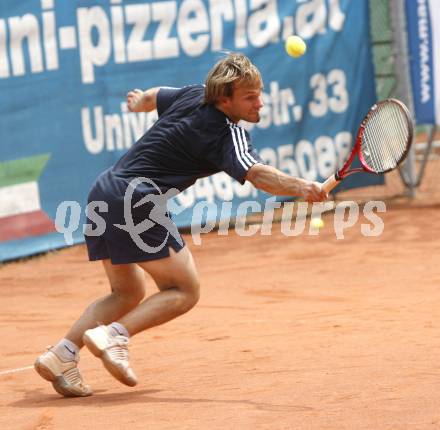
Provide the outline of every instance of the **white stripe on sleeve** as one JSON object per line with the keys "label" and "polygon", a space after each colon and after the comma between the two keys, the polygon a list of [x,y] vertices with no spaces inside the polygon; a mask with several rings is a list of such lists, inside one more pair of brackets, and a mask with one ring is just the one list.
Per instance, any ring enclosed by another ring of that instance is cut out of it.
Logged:
{"label": "white stripe on sleeve", "polygon": [[242,133],[244,145],[245,151],[245,156],[249,158],[247,159],[250,159],[252,163],[253,164],[257,163],[257,161],[249,152],[248,143],[246,137],[245,131],[244,129],[240,127]]}
{"label": "white stripe on sleeve", "polygon": [[259,162],[249,153],[249,148],[246,136],[245,131],[242,127],[238,126],[227,119],[227,123],[229,124],[230,128],[235,130],[235,134],[233,132],[233,137],[236,136],[236,140],[234,140],[234,145],[238,142],[240,157],[240,159],[250,167]]}
{"label": "white stripe on sleeve", "polygon": [[241,155],[240,150],[238,146],[233,126],[229,123],[229,126],[231,131],[234,147],[237,158],[240,163],[246,171],[250,168],[244,163],[244,162]]}
{"label": "white stripe on sleeve", "polygon": [[245,147],[240,130],[240,128],[234,125],[234,127],[233,125],[237,138],[237,142],[238,140],[241,155],[246,164],[250,167],[254,164],[249,160],[249,159],[246,154]]}

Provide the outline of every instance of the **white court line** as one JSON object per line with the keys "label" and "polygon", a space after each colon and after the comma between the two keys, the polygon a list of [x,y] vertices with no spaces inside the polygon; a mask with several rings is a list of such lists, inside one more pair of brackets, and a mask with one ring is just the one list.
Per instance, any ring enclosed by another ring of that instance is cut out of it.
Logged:
{"label": "white court line", "polygon": [[13,369],[2,371],[0,371],[0,376],[23,371],[27,370],[32,369],[35,367],[33,366],[27,366],[25,367],[24,367]]}

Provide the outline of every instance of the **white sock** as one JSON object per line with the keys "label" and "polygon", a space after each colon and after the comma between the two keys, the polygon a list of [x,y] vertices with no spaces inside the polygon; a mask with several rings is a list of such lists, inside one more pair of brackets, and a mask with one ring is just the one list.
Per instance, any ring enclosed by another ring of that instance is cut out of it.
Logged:
{"label": "white sock", "polygon": [[76,344],[65,338],[61,339],[52,349],[55,354],[64,361],[70,361],[75,360],[79,353],[79,348]]}
{"label": "white sock", "polygon": [[126,337],[129,338],[130,336],[126,328],[121,324],[117,322],[114,322],[107,326],[107,327],[111,336],[116,336],[121,335]]}

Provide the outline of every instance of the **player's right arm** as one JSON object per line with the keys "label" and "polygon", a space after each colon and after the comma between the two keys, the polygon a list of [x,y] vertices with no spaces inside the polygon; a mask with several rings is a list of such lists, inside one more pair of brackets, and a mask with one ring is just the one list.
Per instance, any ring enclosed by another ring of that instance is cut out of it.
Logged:
{"label": "player's right arm", "polygon": [[257,188],[274,195],[287,196],[293,196],[300,197],[309,202],[322,201],[326,200],[328,197],[327,193],[322,189],[322,185],[318,182],[309,181],[301,178],[290,176],[271,166],[258,163],[252,166],[248,171],[245,178]]}
{"label": "player's right arm", "polygon": [[180,88],[164,86],[151,88],[145,91],[142,91],[137,89],[130,91],[127,95],[127,105],[129,110],[133,112],[149,112],[157,109],[158,115],[160,116],[171,107],[176,100],[185,92],[196,88],[203,89],[203,86],[199,85],[190,85]]}
{"label": "player's right arm", "polygon": [[157,107],[157,95],[161,87],[155,87],[144,91],[137,89],[135,89],[127,93],[127,103],[128,109],[132,112],[149,112],[155,110]]}

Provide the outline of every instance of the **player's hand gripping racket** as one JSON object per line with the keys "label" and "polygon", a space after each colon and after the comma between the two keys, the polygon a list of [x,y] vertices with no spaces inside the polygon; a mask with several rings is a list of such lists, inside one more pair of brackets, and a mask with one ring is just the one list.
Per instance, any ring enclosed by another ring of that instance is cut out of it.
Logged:
{"label": "player's hand gripping racket", "polygon": [[[413,125],[409,111],[403,103],[395,99],[387,99],[372,106],[359,127],[354,147],[348,159],[340,170],[326,180],[321,188],[328,193],[339,184],[342,179],[354,173],[362,171],[379,174],[394,170],[406,157],[413,139]],[[362,167],[350,169],[352,162],[357,154]]]}

